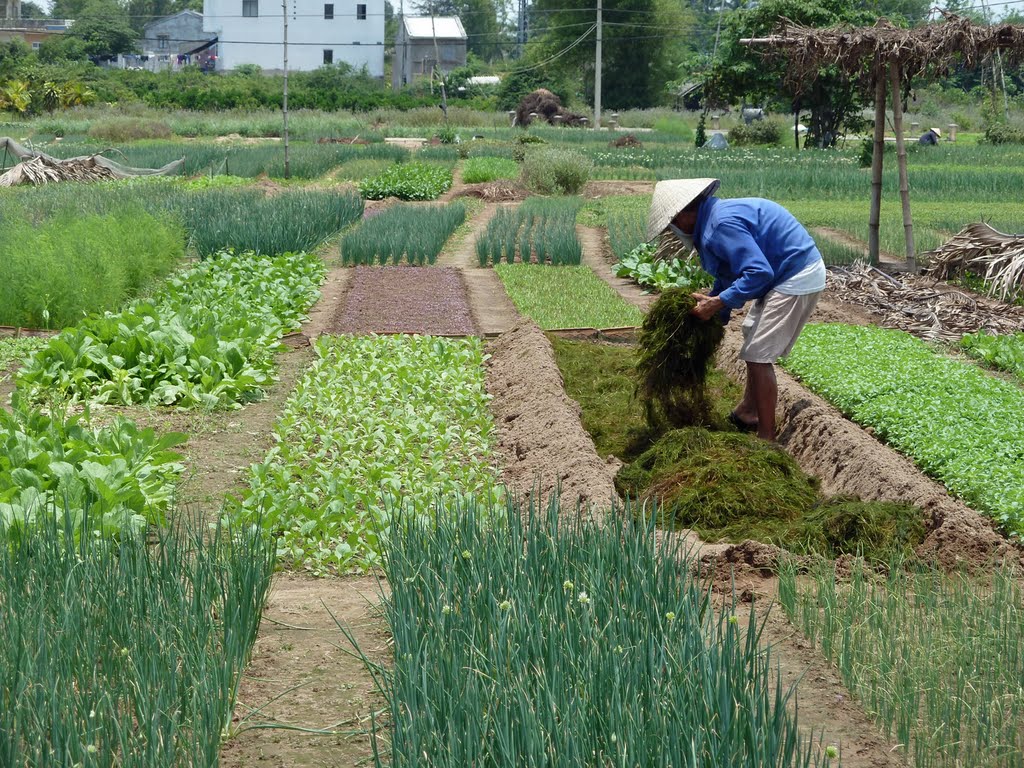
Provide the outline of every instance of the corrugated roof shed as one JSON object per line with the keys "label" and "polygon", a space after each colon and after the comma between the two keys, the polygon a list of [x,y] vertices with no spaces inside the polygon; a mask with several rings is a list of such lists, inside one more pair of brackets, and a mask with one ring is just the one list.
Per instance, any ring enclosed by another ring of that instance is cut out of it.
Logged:
{"label": "corrugated roof shed", "polygon": [[431,39],[435,36],[439,39],[466,39],[467,35],[458,17],[433,17],[433,24],[430,16],[415,17],[403,16],[407,36],[411,39]]}

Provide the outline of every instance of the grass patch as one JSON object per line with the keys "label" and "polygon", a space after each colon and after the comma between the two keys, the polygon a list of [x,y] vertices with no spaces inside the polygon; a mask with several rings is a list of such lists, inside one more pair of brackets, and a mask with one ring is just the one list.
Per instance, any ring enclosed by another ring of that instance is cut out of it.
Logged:
{"label": "grass patch", "polygon": [[844,554],[860,554],[872,562],[886,561],[896,554],[908,555],[924,540],[924,516],[919,509],[906,505],[863,501],[841,497],[826,499],[820,494],[817,480],[805,474],[790,456],[775,446],[746,434],[713,432],[697,427],[666,432],[651,449],[623,468],[616,477],[616,487],[624,496],[645,501],[658,501],[664,521],[696,530],[705,541],[739,541],[751,539],[777,544],[800,555],[813,553],[834,557]]}
{"label": "grass patch", "polygon": [[[659,433],[652,431],[646,421],[644,406],[637,396],[636,353],[633,346],[570,341],[551,336],[551,340],[557,362],[563,377],[567,394],[580,404],[584,426],[591,435],[601,456],[613,455],[625,461],[631,460],[648,448]],[[716,429],[729,430],[727,416],[742,394],[742,390],[733,380],[719,370],[711,370],[708,377],[709,398],[712,405],[711,420]]]}
{"label": "grass patch", "polygon": [[759,644],[761,623],[753,613],[741,623],[726,604],[721,612],[713,609],[709,584],[692,575],[697,570],[678,542],[656,544],[653,528],[617,514],[600,526],[575,519],[559,522],[557,498],[548,510],[509,508],[506,514],[468,507],[451,514],[436,514],[428,526],[400,520],[393,525],[385,568],[391,591],[385,610],[395,642],[395,665],[379,682],[388,705],[388,727],[375,733],[377,746],[387,748],[394,768],[423,765],[423,754],[438,768],[474,766],[591,765],[809,766],[829,763],[800,731],[788,704],[793,691],[782,682],[770,650]]}
{"label": "grass patch", "polygon": [[503,264],[496,265],[495,269],[519,312],[529,317],[545,330],[564,328],[605,328],[637,326],[644,320],[640,310],[624,301],[616,292],[587,266],[564,266],[555,268],[537,264]]}
{"label": "grass patch", "polygon": [[[636,228],[637,234],[642,234],[644,229],[651,202],[651,195],[610,195],[586,200],[582,206],[577,217],[577,221],[584,226],[597,227],[608,227],[611,219],[616,217],[629,221],[639,222]],[[641,236],[640,242],[647,238]],[[630,249],[637,244],[633,243]]]}

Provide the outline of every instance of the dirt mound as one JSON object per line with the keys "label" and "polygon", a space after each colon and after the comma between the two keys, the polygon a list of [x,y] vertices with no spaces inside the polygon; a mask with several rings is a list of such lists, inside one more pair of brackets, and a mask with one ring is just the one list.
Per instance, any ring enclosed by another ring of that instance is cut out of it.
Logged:
{"label": "dirt mound", "polygon": [[632,134],[626,134],[610,142],[609,143],[609,147],[618,148],[642,148],[643,144]]}
{"label": "dirt mound", "polygon": [[466,185],[453,196],[456,197],[475,197],[490,202],[523,201],[530,195],[528,191],[516,182],[505,180]]}
{"label": "dirt mound", "polygon": [[543,89],[537,89],[524,97],[521,101],[516,114],[516,124],[524,128],[530,125],[534,118],[542,118],[551,125],[576,126],[582,125],[584,118],[564,109],[559,98],[549,90]]}
{"label": "dirt mound", "polygon": [[[996,531],[990,521],[949,495],[943,486],[927,477],[909,460],[874,438],[816,395],[808,391],[781,369],[778,373],[780,443],[799,463],[803,469],[821,479],[823,492],[834,495],[851,495],[867,501],[888,501],[914,505],[925,511],[926,538],[917,549],[917,554],[947,570],[963,567],[984,567],[1000,561],[1022,562],[1021,552]],[[742,339],[738,323],[733,323],[727,330],[719,355],[719,365],[739,380],[745,375],[745,365],[737,358]]]}
{"label": "dirt mound", "polygon": [[579,406],[565,394],[563,382],[548,339],[535,324],[525,319],[488,345],[487,390],[492,396],[491,408],[497,427],[497,454],[502,464],[502,481],[528,498],[535,495],[544,500],[560,487],[563,507],[573,508],[577,500],[607,508],[616,496],[613,484],[614,469],[601,460],[590,437],[581,424]]}

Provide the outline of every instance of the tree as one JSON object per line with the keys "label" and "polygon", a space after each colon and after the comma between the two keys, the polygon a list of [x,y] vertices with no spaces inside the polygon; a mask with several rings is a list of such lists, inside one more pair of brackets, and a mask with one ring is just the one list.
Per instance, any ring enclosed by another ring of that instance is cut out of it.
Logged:
{"label": "tree", "polygon": [[126,11],[114,0],[88,0],[79,17],[63,36],[69,40],[82,42],[81,50],[88,56],[104,56],[135,52],[137,35],[130,23]]}
{"label": "tree", "polygon": [[[665,83],[671,78],[675,65],[687,45],[686,40],[693,27],[693,14],[671,0],[603,0],[603,37],[602,54],[603,104],[610,109],[654,106],[665,99]],[[595,34],[591,31],[582,41],[578,40],[596,20],[593,0],[535,0],[534,16],[539,34],[530,41],[525,66],[534,61],[553,60],[544,70],[573,79],[580,87],[580,95],[589,103],[593,102]]]}
{"label": "tree", "polygon": [[21,3],[21,18],[26,19],[43,19],[48,18],[48,14],[42,6],[29,0]]}
{"label": "tree", "polygon": [[810,111],[810,121],[807,143],[823,148],[834,146],[843,128],[858,119],[865,100],[857,85],[835,67],[823,67],[812,83],[803,83],[803,89],[797,94],[786,80],[786,64],[783,56],[766,56],[766,51],[741,44],[740,39],[767,36],[776,30],[780,17],[809,27],[826,27],[838,24],[872,25],[877,19],[852,0],[764,0],[755,7],[731,12],[723,28],[718,59],[713,63],[707,85],[710,98],[729,102],[748,100],[763,104],[774,101],[788,111]]}

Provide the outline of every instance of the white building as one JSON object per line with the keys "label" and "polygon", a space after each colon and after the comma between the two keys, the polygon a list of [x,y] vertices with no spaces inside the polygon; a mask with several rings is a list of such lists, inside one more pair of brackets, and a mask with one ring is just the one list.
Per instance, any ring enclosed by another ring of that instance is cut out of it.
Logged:
{"label": "white building", "polygon": [[[328,64],[345,62],[358,69],[365,66],[371,76],[384,77],[384,0],[335,0],[331,2],[312,0],[288,0],[288,65],[290,71],[309,71]],[[244,64],[255,64],[265,70],[276,71],[283,69],[283,31],[282,4],[277,0],[204,0],[204,31],[218,36],[217,70],[230,70]]]}

